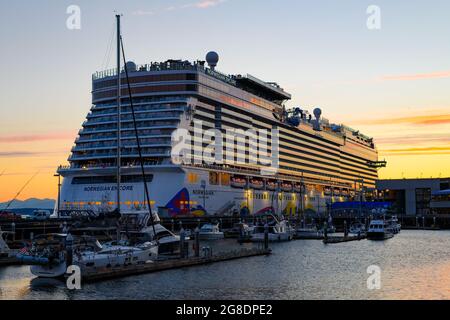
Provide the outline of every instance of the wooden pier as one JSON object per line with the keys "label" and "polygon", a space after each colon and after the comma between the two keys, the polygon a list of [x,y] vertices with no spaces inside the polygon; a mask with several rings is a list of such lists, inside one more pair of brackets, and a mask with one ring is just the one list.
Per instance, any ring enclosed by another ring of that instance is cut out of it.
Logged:
{"label": "wooden pier", "polygon": [[353,241],[357,241],[361,240],[366,239],[366,235],[359,235],[361,236],[356,235],[354,236],[328,236],[328,237],[323,239],[323,241],[325,244],[329,244],[346,242]]}
{"label": "wooden pier", "polygon": [[82,276],[83,281],[88,282],[98,281],[127,276],[154,272],[172,269],[195,266],[218,262],[238,259],[256,256],[268,255],[271,254],[271,249],[262,249],[254,248],[252,249],[242,249],[238,250],[211,256],[209,257],[195,257],[184,259],[175,259],[151,262],[146,264],[125,266],[126,267],[111,268],[97,269],[91,272],[85,273]]}

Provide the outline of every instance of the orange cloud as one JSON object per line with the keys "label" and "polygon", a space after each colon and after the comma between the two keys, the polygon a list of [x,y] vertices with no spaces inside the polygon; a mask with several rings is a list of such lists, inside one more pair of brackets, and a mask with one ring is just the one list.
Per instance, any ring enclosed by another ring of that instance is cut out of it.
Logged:
{"label": "orange cloud", "polygon": [[434,125],[450,123],[450,114],[435,114],[433,115],[423,115],[417,116],[399,117],[395,118],[391,117],[385,118],[358,121],[359,124],[377,125],[402,124],[428,125]]}
{"label": "orange cloud", "polygon": [[430,143],[445,143],[450,141],[450,134],[444,134],[446,133],[438,134],[427,134],[423,133],[423,134],[412,135],[396,136],[391,136],[379,138],[376,138],[376,144],[394,144],[396,145],[401,144],[407,144]]}
{"label": "orange cloud", "polygon": [[414,80],[433,79],[446,78],[450,78],[450,71],[441,71],[439,72],[425,73],[406,75],[396,75],[382,76],[380,79],[383,81],[410,81]]}
{"label": "orange cloud", "polygon": [[57,140],[74,139],[76,135],[74,132],[63,132],[65,133],[58,132],[60,133],[57,132],[53,133],[44,134],[28,135],[16,135],[4,136],[0,136],[0,143],[18,143],[31,142],[51,140]]}
{"label": "orange cloud", "polygon": [[403,155],[401,156],[408,155],[435,155],[450,154],[450,143],[449,145],[443,146],[418,147],[399,148],[393,149],[389,149],[379,150],[379,153],[385,155],[398,156]]}
{"label": "orange cloud", "polygon": [[48,155],[55,154],[65,154],[67,153],[66,149],[61,151],[51,151],[39,152],[19,151],[9,151],[3,152],[5,151],[0,152],[0,158],[10,158],[27,157],[31,157],[29,158],[35,157]]}

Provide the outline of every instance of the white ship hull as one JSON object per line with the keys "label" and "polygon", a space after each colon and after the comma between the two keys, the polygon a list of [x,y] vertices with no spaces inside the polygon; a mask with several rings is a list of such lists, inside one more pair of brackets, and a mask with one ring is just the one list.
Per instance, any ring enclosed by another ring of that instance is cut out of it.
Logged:
{"label": "white ship hull", "polygon": [[[306,196],[294,191],[288,192],[281,192],[266,190],[249,189],[219,184],[211,184],[209,180],[210,171],[202,169],[189,169],[182,170],[178,169],[171,171],[152,172],[153,178],[148,184],[152,208],[158,212],[161,217],[192,216],[198,216],[211,215],[224,216],[236,214],[243,215],[258,215],[271,210],[278,214],[295,215],[298,208],[303,208],[318,212],[325,213],[327,204],[331,201],[331,197],[325,197],[313,191],[308,192]],[[69,215],[72,211],[89,210],[95,212],[113,211],[116,207],[116,184],[72,184],[72,177],[66,177],[61,187],[61,209],[60,216]],[[141,211],[144,205],[144,188],[143,183],[122,183],[121,188],[121,206],[122,212],[131,213]],[[195,183],[190,183],[189,179],[194,174],[196,178]],[[334,201],[340,200],[335,196]],[[202,186],[202,181],[206,183]]]}

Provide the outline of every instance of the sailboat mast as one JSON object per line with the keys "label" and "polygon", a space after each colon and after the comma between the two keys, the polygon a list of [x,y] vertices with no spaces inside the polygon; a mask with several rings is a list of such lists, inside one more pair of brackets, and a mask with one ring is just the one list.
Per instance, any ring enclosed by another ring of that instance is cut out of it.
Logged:
{"label": "sailboat mast", "polygon": [[117,25],[117,172],[116,176],[117,184],[117,209],[119,214],[121,210],[120,194],[121,176],[121,79],[120,75],[121,65],[121,46],[120,37],[121,33],[120,22],[120,15],[116,15]]}

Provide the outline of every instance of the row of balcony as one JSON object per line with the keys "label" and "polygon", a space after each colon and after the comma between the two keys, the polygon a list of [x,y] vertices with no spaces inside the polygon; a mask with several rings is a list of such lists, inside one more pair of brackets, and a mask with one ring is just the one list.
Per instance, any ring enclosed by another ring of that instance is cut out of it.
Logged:
{"label": "row of balcony", "polygon": [[[85,164],[77,163],[72,163],[71,165],[61,166],[58,167],[58,172],[67,170],[80,169],[95,169],[112,168],[116,168],[117,166],[115,162],[97,162],[93,163],[83,163]],[[134,161],[128,161],[122,163],[122,168],[130,168],[140,166],[140,160]],[[163,164],[163,160],[160,159],[152,161],[144,161],[143,165],[147,167],[152,166],[159,165]]]}
{"label": "row of balcony", "polygon": [[[79,150],[93,149],[97,148],[112,147],[116,148],[117,144],[116,139],[111,141],[103,142],[97,142],[78,144],[72,148],[72,151]],[[171,138],[140,138],[139,140],[142,145],[155,145],[160,144],[171,145]],[[122,146],[136,146],[136,139],[126,140],[121,142]]]}
{"label": "row of balcony", "polygon": [[[87,159],[109,158],[113,158],[117,157],[117,152],[111,152],[108,150],[99,150],[95,152],[87,152],[83,154],[73,154],[69,157],[68,161]],[[149,156],[166,157],[171,156],[171,151],[167,148],[155,148],[153,149],[144,149],[142,152],[142,156]],[[121,156],[135,157],[139,157],[138,151],[135,149],[130,150],[126,150],[121,152]]]}
{"label": "row of balcony", "polygon": [[[140,121],[149,119],[160,120],[178,120],[180,116],[180,112],[163,112],[165,113],[145,114],[136,114],[136,119]],[[83,122],[83,126],[109,122],[113,123],[117,122],[117,116],[109,116],[107,117],[101,117],[87,120]],[[132,114],[128,115],[121,115],[121,122],[126,122],[133,121]]]}
{"label": "row of balcony", "polygon": [[[183,96],[159,96],[157,97],[156,97],[133,98],[133,106],[137,107],[138,106],[144,104],[152,103],[169,102],[173,103],[182,102],[186,102],[187,98]],[[97,110],[114,107],[118,106],[116,101],[113,102],[103,103],[99,103],[95,105],[90,110],[97,109]],[[130,106],[130,104],[125,102],[124,102],[120,105],[123,107]]]}
{"label": "row of balcony", "polygon": [[[75,143],[83,142],[102,141],[106,141],[117,140],[117,133],[95,133],[90,135],[83,135],[76,138]],[[166,138],[171,137],[172,129],[153,129],[149,130],[139,130],[139,139],[150,138]],[[121,139],[135,138],[135,134],[134,130],[132,131],[127,131],[121,132]]]}
{"label": "row of balcony", "polygon": [[[155,112],[168,111],[166,110],[173,111],[184,111],[185,105],[175,104],[158,104],[150,105],[146,104],[138,107],[134,107],[136,114],[144,112]],[[117,109],[114,105],[114,107],[102,110],[97,110],[95,107],[92,111],[88,113],[87,118],[93,118],[105,115],[111,115],[113,116],[117,114]],[[123,107],[122,105],[121,112],[123,114],[132,114],[131,107]]]}
{"label": "row of balcony", "polygon": [[[177,127],[177,121],[160,121],[156,123],[149,121],[147,122],[142,122],[137,126],[139,130],[144,129],[167,129],[171,128],[176,129]],[[112,125],[107,125],[99,127],[92,127],[84,128],[79,130],[78,134],[84,134],[94,132],[102,132],[117,131],[117,125],[111,124]],[[134,130],[134,126],[131,122],[130,124],[124,124],[121,126],[122,130]]]}

